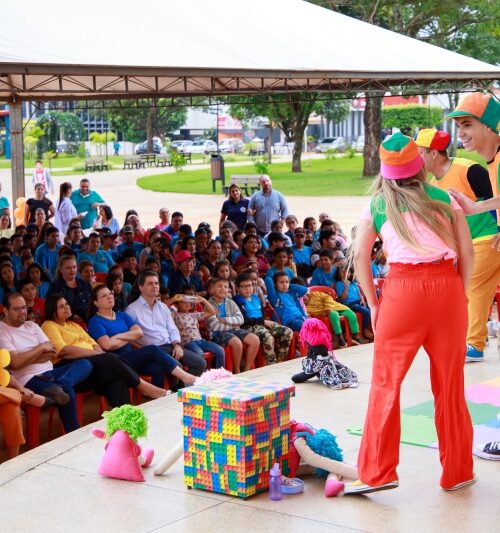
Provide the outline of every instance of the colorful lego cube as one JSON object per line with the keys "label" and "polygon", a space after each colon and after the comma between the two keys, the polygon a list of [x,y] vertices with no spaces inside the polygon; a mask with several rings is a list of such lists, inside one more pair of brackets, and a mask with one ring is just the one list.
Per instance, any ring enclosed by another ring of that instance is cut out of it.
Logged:
{"label": "colorful lego cube", "polygon": [[253,381],[234,377],[199,386],[193,386],[179,391],[178,398],[183,404],[184,466],[185,482],[187,486],[246,498],[269,488],[269,472],[275,462],[279,462],[283,473],[288,474],[290,401],[295,392],[295,386],[268,382]]}

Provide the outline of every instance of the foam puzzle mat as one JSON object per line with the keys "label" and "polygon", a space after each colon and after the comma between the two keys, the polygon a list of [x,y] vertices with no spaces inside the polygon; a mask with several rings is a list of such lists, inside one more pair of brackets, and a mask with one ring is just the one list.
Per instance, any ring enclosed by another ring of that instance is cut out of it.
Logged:
{"label": "foam puzzle mat", "polygon": [[[475,385],[465,388],[465,396],[472,420],[474,432],[474,447],[482,447],[488,442],[500,440],[500,377]],[[438,448],[437,437],[434,421],[434,404],[433,399],[404,409],[401,413],[401,443],[425,447]],[[351,434],[362,436],[362,426],[346,430]]]}

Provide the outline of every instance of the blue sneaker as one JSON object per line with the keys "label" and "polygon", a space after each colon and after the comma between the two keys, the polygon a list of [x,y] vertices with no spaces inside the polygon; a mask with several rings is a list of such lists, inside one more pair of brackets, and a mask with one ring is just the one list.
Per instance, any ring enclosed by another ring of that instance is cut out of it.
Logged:
{"label": "blue sneaker", "polygon": [[479,362],[483,361],[484,357],[484,353],[483,352],[476,349],[472,346],[471,345],[467,345],[466,358],[466,362]]}

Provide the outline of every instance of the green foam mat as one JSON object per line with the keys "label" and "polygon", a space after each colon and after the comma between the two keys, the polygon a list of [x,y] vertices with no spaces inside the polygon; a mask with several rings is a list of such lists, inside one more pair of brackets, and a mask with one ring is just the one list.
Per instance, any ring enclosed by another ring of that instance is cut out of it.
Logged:
{"label": "green foam mat", "polygon": [[[488,423],[490,420],[495,419],[499,411],[499,407],[486,403],[478,403],[467,401],[468,408],[470,413],[473,425],[479,425]],[[402,413],[409,415],[427,417],[433,419],[434,415],[434,402],[431,400],[402,410]]]}
{"label": "green foam mat", "polygon": [[[433,419],[426,416],[410,415],[406,413],[401,413],[401,436],[400,440],[402,443],[424,447],[428,447],[437,440],[437,436]],[[362,427],[352,428],[346,430],[351,434],[361,436],[362,434]]]}

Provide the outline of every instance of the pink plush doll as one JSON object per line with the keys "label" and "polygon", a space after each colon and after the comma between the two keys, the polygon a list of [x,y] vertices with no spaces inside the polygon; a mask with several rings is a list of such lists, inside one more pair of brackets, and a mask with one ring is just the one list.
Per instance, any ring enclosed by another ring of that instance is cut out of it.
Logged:
{"label": "pink plush doll", "polygon": [[118,479],[141,482],[145,481],[142,471],[142,466],[146,467],[151,464],[154,454],[153,449],[145,449],[143,457],[141,448],[136,441],[141,437],[145,437],[147,433],[147,419],[144,413],[140,408],[128,405],[124,405],[102,414],[106,421],[106,431],[95,428],[91,431],[94,436],[103,439],[107,437],[109,441],[105,444],[105,450],[97,472],[103,476]]}

